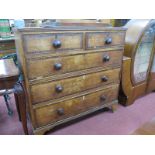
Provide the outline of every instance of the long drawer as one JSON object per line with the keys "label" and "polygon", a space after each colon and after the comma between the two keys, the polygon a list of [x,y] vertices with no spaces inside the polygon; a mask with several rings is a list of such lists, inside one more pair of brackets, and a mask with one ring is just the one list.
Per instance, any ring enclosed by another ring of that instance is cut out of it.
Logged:
{"label": "long drawer", "polygon": [[104,52],[90,53],[86,54],[69,56],[63,57],[49,58],[31,59],[27,60],[27,70],[29,79],[41,78],[54,75],[76,71],[83,70],[91,68],[100,67],[109,67],[122,65],[121,64],[122,59],[121,61],[122,54],[123,54],[121,50],[117,50],[119,51],[110,51]]}
{"label": "long drawer", "polygon": [[43,34],[39,33],[41,34],[28,34],[23,36],[23,40],[25,44],[24,43],[24,48],[27,54],[28,53],[39,53],[54,52],[66,50],[72,50],[83,49],[83,33],[41,33]]}
{"label": "long drawer", "polygon": [[125,32],[124,34],[124,32],[87,32],[86,35],[86,49],[95,49],[107,47],[111,46],[120,45],[124,45]]}
{"label": "long drawer", "polygon": [[53,123],[57,121],[62,120],[69,117],[79,114],[82,112],[84,112],[92,108],[100,106],[109,102],[113,101],[117,99],[118,87],[118,85],[114,85],[107,89],[103,89],[92,93],[87,93],[89,94],[85,95],[72,99],[71,99],[61,102],[55,104],[51,104],[51,105],[38,108],[37,107],[34,111],[36,122],[36,126],[38,127],[46,125],[50,123]]}
{"label": "long drawer", "polygon": [[105,85],[111,83],[118,83],[119,81],[119,76],[120,70],[119,68],[117,69],[107,71],[103,71],[95,73],[88,74],[80,76],[74,77],[56,81],[39,84],[32,85],[31,87],[31,91],[32,103],[35,104],[41,102],[50,100],[58,98],[75,93],[76,93],[90,89],[95,88],[99,86]]}

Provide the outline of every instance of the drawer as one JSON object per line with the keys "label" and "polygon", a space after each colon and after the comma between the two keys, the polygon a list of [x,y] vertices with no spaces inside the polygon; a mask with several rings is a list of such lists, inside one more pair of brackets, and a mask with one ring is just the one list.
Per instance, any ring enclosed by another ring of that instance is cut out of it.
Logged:
{"label": "drawer", "polygon": [[125,33],[123,32],[89,32],[87,33],[86,34],[86,49],[96,49],[106,47],[117,45],[124,45]]}
{"label": "drawer", "polygon": [[103,67],[119,66],[121,65],[122,57],[123,52],[120,50],[118,51],[111,51],[94,53],[90,53],[79,55],[68,56],[64,57],[48,58],[42,59],[44,58],[39,59],[35,59],[27,60],[27,70],[29,79],[41,78],[54,75],[76,71],[88,69],[90,68]]}
{"label": "drawer", "polygon": [[113,69],[115,70],[105,71],[94,73],[88,74],[76,77],[69,78],[61,80],[39,84],[33,85],[31,87],[31,95],[33,104],[58,98],[68,95],[76,93],[90,89],[94,88],[111,83],[118,83],[119,81],[119,79],[120,69]]}
{"label": "drawer", "polygon": [[118,89],[118,85],[114,85],[108,89],[104,90],[103,89],[99,91],[87,94],[87,95],[82,96],[72,99],[67,100],[62,102],[57,103],[42,107],[35,109],[34,112],[36,120],[36,126],[38,127],[46,125],[61,120],[61,121],[66,118],[80,114],[82,112],[84,112],[93,108],[98,107],[109,102],[113,101],[117,99]]}
{"label": "drawer", "polygon": [[33,53],[42,52],[40,53],[47,52],[54,52],[66,50],[71,50],[82,49],[83,47],[83,33],[53,33],[55,34],[51,33],[52,34],[48,33],[50,34],[33,34],[25,35],[23,36],[24,44],[24,48],[27,53]]}
{"label": "drawer", "polygon": [[0,51],[3,50],[15,49],[15,42],[13,41],[8,41],[6,42],[5,40],[4,42],[0,42]]}

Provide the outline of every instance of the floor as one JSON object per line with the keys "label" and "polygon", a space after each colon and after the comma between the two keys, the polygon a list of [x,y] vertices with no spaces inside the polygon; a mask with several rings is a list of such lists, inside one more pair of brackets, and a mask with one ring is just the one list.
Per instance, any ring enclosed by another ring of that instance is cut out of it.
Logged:
{"label": "floor", "polygon": [[150,120],[141,126],[132,133],[134,135],[155,135],[155,116],[154,118]]}
{"label": "floor", "polygon": [[[90,115],[69,123],[59,126],[55,128],[51,131],[46,134],[51,135],[124,135],[133,134],[135,130],[142,126],[147,122],[151,120],[155,117],[155,93],[151,93],[143,97],[142,97],[135,101],[133,105],[126,107],[119,105],[117,110],[113,113],[107,110],[102,110]],[[16,110],[15,103],[13,95],[11,95],[11,106],[14,112],[13,116],[11,117],[7,115],[7,110],[4,102],[3,97],[0,97],[0,134],[3,135],[24,135],[21,123],[18,120],[18,116]],[[28,125],[30,134],[32,134],[30,123]]]}

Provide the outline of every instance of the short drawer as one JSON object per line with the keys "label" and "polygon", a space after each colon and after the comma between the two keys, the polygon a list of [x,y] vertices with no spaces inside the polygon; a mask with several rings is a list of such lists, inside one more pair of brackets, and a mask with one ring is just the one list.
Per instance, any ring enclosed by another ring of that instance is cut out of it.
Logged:
{"label": "short drawer", "polygon": [[108,89],[106,89],[91,93],[72,99],[57,103],[49,105],[50,106],[41,107],[34,110],[34,112],[36,120],[36,126],[39,127],[46,125],[51,123],[51,124],[57,121],[61,120],[61,121],[66,118],[80,114],[82,112],[84,112],[93,108],[98,107],[109,102],[113,101],[117,99],[118,89],[118,85],[114,85]]}
{"label": "short drawer", "polygon": [[39,84],[32,85],[31,88],[31,95],[33,104],[37,104],[36,103],[50,100],[62,97],[68,95],[76,93],[90,89],[94,88],[111,83],[118,83],[119,81],[119,79],[120,69],[113,69],[115,70],[96,72],[98,73],[93,73],[75,77],[65,79],[56,81]]}
{"label": "short drawer", "polygon": [[48,52],[54,52],[66,50],[71,50],[82,49],[83,47],[83,33],[50,33],[46,34],[28,34],[23,36],[24,44],[24,48],[27,53],[35,53],[39,52],[43,53]]}
{"label": "short drawer", "polygon": [[29,79],[32,80],[30,79],[43,78],[49,76],[76,71],[88,69],[90,68],[103,67],[120,66],[121,64],[123,51],[119,50],[120,51],[111,51],[94,53],[90,53],[78,55],[68,56],[64,57],[48,58],[44,58],[27,60],[27,70]]}
{"label": "short drawer", "polygon": [[95,49],[107,47],[111,46],[120,45],[124,45],[125,35],[125,33],[123,32],[87,32],[86,35],[86,49]]}

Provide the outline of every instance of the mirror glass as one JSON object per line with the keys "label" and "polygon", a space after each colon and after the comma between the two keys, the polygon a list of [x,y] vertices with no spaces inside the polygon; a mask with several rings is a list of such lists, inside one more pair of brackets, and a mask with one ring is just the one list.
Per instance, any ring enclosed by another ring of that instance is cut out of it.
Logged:
{"label": "mirror glass", "polygon": [[138,83],[146,80],[148,74],[147,73],[150,61],[153,45],[155,33],[155,24],[154,24],[145,31],[143,36],[138,46],[135,57],[134,66],[134,79],[135,83]]}

